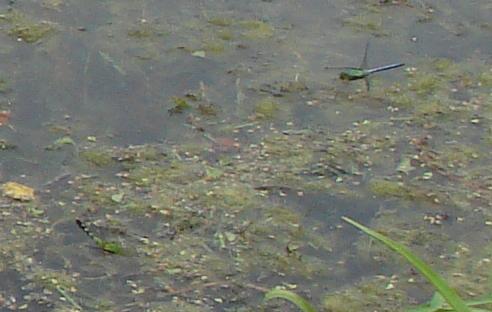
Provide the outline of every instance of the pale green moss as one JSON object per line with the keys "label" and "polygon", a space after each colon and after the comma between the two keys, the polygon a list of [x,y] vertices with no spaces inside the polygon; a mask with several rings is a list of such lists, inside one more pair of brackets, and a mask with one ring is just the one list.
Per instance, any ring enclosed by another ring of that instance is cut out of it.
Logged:
{"label": "pale green moss", "polygon": [[387,35],[382,26],[382,17],[378,14],[366,14],[364,15],[359,15],[347,18],[343,20],[343,25],[350,27],[355,30],[361,32],[367,32],[379,35]]}
{"label": "pale green moss", "polygon": [[357,286],[332,294],[327,295],[323,300],[323,306],[324,310],[334,312],[359,311],[401,311],[406,301],[406,296],[402,289],[395,289],[387,290],[385,289],[389,281],[381,279],[376,279],[372,280],[367,280],[360,282]]}
{"label": "pale green moss", "polygon": [[226,27],[226,26],[230,26],[233,22],[233,20],[228,18],[220,17],[216,17],[209,19],[207,22],[215,26]]}
{"label": "pale green moss", "polygon": [[10,11],[7,15],[3,16],[3,20],[7,21],[11,26],[7,32],[8,35],[17,39],[19,39],[28,43],[33,43],[38,41],[47,36],[54,31],[55,28],[53,23],[47,21],[37,22],[37,23],[30,20],[22,14],[14,10],[15,11]]}
{"label": "pale green moss", "polygon": [[403,184],[398,182],[382,180],[371,180],[369,184],[369,188],[371,192],[378,196],[385,197],[395,197],[405,199],[414,199],[416,196],[410,189]]}
{"label": "pale green moss", "polygon": [[217,33],[217,37],[221,39],[221,40],[228,41],[233,40],[234,36],[233,32],[227,29],[222,29],[224,30],[219,30]]}
{"label": "pale green moss", "polygon": [[414,91],[419,95],[428,95],[436,91],[440,85],[440,81],[438,77],[434,75],[430,74],[422,74],[414,77],[414,78],[411,82],[410,90]]}
{"label": "pale green moss", "polygon": [[128,31],[128,36],[133,38],[142,39],[148,39],[163,36],[165,32],[158,27],[157,26],[147,22],[143,22],[136,25]]}
{"label": "pale green moss", "polygon": [[239,23],[239,24],[244,30],[242,33],[244,37],[251,40],[266,39],[272,37],[274,32],[274,28],[270,25],[262,21],[256,20],[246,20]]}
{"label": "pale green moss", "polygon": [[492,71],[490,70],[488,71],[482,72],[479,77],[479,81],[482,86],[487,87],[492,87]]}
{"label": "pale green moss", "polygon": [[205,41],[202,47],[203,50],[209,53],[215,54],[219,54],[224,52],[225,50],[225,46],[223,42],[219,40],[214,39],[210,39]]}
{"label": "pale green moss", "polygon": [[90,163],[99,167],[109,166],[112,162],[112,156],[110,152],[103,150],[88,150],[80,152],[80,157]]}
{"label": "pale green moss", "polygon": [[278,111],[279,109],[279,105],[276,101],[271,98],[264,98],[256,103],[255,108],[255,114],[257,118],[264,119],[272,119]]}

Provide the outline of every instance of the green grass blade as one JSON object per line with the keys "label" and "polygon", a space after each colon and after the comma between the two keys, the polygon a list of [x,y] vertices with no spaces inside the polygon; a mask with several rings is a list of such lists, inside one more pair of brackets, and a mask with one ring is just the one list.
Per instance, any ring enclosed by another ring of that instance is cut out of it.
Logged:
{"label": "green grass blade", "polygon": [[466,301],[465,303],[469,306],[475,306],[479,305],[492,304],[492,296],[490,293],[489,295],[473,300]]}
{"label": "green grass blade", "polygon": [[286,290],[277,289],[273,289],[266,293],[265,298],[266,301],[277,298],[284,299],[294,304],[300,309],[304,312],[316,312],[316,309],[306,300],[300,296],[290,291]]}
{"label": "green grass blade", "polygon": [[453,289],[449,287],[445,280],[428,265],[425,262],[415,255],[406,247],[401,244],[394,241],[381,234],[374,231],[366,227],[347,217],[343,217],[341,219],[359,229],[368,235],[378,240],[394,251],[398,253],[402,256],[418,270],[437,290],[441,294],[448,304],[458,312],[473,312],[458,295]]}

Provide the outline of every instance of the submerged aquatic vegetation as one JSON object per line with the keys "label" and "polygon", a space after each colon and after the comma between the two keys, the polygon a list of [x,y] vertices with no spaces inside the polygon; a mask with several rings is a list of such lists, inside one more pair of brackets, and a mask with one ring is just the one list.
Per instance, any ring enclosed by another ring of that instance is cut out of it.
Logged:
{"label": "submerged aquatic vegetation", "polygon": [[391,181],[383,180],[371,180],[369,185],[369,189],[375,194],[379,196],[386,197],[395,197],[404,199],[409,200],[414,199],[418,196],[415,192],[400,182]]}
{"label": "submerged aquatic vegetation", "polygon": [[142,39],[150,39],[163,36],[166,32],[159,27],[159,26],[149,22],[145,21],[141,21],[129,30],[128,31],[128,36],[133,38]]}
{"label": "submerged aquatic vegetation", "polygon": [[[364,233],[381,242],[389,248],[402,256],[411,264],[434,286],[437,291],[429,303],[410,310],[414,312],[430,312],[448,310],[460,312],[467,312],[476,311],[471,307],[487,305],[492,304],[492,295],[487,296],[477,300],[463,301],[456,291],[449,286],[447,282],[426,263],[404,246],[379,233],[368,228],[347,217],[342,217],[343,220],[364,232]],[[270,300],[274,298],[279,298],[287,300],[293,303],[304,312],[312,312],[317,310],[307,301],[303,298],[290,291],[285,290],[273,289],[265,295],[265,300]],[[341,301],[336,297],[327,297],[324,303],[324,307],[329,310],[334,312],[351,311],[359,310],[366,306],[366,303],[358,304],[351,299],[345,298]],[[372,294],[364,289],[362,298]],[[380,295],[377,295],[374,299],[380,300]],[[479,311],[490,311],[481,309]]]}
{"label": "submerged aquatic vegetation", "polygon": [[207,38],[209,39],[204,39],[204,41],[202,47],[201,47],[203,51],[213,54],[219,54],[224,52],[225,50],[225,45],[223,41],[222,40],[218,40],[214,38]]}
{"label": "submerged aquatic vegetation", "polygon": [[0,78],[0,94],[3,94],[9,92],[11,89],[9,82],[5,79],[4,78]]}
{"label": "submerged aquatic vegetation", "polygon": [[472,311],[468,306],[459,296],[455,290],[451,288],[445,280],[426,263],[412,252],[406,247],[377,232],[370,229],[346,217],[341,217],[344,221],[363,231],[364,233],[381,242],[389,248],[402,256],[420,272],[437,290],[445,299],[449,305],[459,312],[465,312]]}
{"label": "submerged aquatic vegetation", "polygon": [[492,87],[492,70],[488,70],[481,73],[478,80],[482,87]]}
{"label": "submerged aquatic vegetation", "polygon": [[274,118],[279,109],[279,105],[276,101],[271,98],[264,98],[256,103],[255,108],[255,114],[257,118],[262,119],[270,119]]}
{"label": "submerged aquatic vegetation", "polygon": [[10,36],[28,43],[33,43],[38,41],[45,37],[54,31],[55,28],[53,23],[47,21],[43,21],[36,23],[30,20],[25,16],[17,11],[14,10],[9,12],[8,14],[2,16],[2,19],[10,24],[11,26],[6,33]]}
{"label": "submerged aquatic vegetation", "polygon": [[231,30],[225,29],[223,30],[218,30],[216,36],[217,34],[217,37],[225,41],[229,41],[234,39],[234,34]]}
{"label": "submerged aquatic vegetation", "polygon": [[174,96],[171,99],[174,104],[174,105],[172,108],[168,109],[168,111],[171,115],[176,114],[180,114],[187,110],[191,108],[191,106],[185,98],[182,98]]}
{"label": "submerged aquatic vegetation", "polygon": [[418,95],[422,96],[431,94],[431,93],[435,92],[440,85],[440,81],[439,78],[432,74],[420,74],[412,79],[411,82],[410,90],[415,91]]}
{"label": "submerged aquatic vegetation", "polygon": [[234,21],[232,19],[221,17],[213,17],[215,18],[210,18],[208,21],[208,23],[212,24],[212,25],[224,27],[232,25]]}
{"label": "submerged aquatic vegetation", "polygon": [[272,289],[266,294],[265,295],[265,301],[268,301],[274,299],[284,299],[289,301],[293,303],[298,307],[304,312],[316,312],[316,309],[306,300],[293,292],[280,289]]}
{"label": "submerged aquatic vegetation", "polygon": [[352,28],[357,31],[362,32],[369,32],[381,36],[386,35],[386,31],[382,27],[383,22],[380,15],[372,14],[366,14],[362,15],[358,15],[346,18],[343,20],[343,24]]}
{"label": "submerged aquatic vegetation", "polygon": [[248,39],[256,40],[259,39],[267,39],[273,36],[274,32],[274,28],[267,23],[259,20],[244,20],[239,22],[239,26],[245,30],[241,34]]}
{"label": "submerged aquatic vegetation", "polygon": [[104,167],[110,165],[113,161],[111,155],[108,151],[104,150],[99,150],[91,149],[89,150],[85,150],[80,152],[80,157],[90,163],[98,167]]}

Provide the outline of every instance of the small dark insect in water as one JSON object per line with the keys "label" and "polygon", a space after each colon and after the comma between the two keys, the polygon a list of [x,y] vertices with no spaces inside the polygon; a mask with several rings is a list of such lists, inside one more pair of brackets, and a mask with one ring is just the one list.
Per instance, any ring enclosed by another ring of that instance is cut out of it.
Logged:
{"label": "small dark insect in water", "polygon": [[92,239],[94,239],[95,236],[94,235],[82,221],[78,219],[76,219],[76,223],[81,230],[85,233]]}
{"label": "small dark insect in water", "polygon": [[95,242],[98,247],[107,252],[115,254],[123,254],[123,248],[120,243],[111,241],[107,241],[100,238],[96,236],[93,232],[89,230],[88,226],[85,223],[78,219],[76,219],[76,223],[78,227],[82,230]]}

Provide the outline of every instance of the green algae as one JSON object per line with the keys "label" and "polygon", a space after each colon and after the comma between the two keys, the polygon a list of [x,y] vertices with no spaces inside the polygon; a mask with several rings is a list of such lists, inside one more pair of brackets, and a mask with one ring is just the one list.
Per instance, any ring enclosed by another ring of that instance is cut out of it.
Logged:
{"label": "green algae", "polygon": [[479,74],[478,80],[480,84],[484,87],[492,87],[492,70],[488,70],[490,71],[485,71]]}
{"label": "green algae", "polygon": [[267,39],[273,36],[274,32],[274,28],[267,23],[259,20],[243,20],[238,23],[241,28],[243,29],[242,34],[245,38],[252,40],[256,40]]}
{"label": "green algae", "polygon": [[109,151],[102,149],[98,150],[94,149],[89,149],[91,150],[85,150],[80,152],[79,154],[82,159],[98,167],[104,167],[109,165],[113,163],[112,155]]}
{"label": "green algae", "polygon": [[37,42],[46,37],[50,34],[54,32],[55,28],[53,23],[46,21],[39,22],[37,23],[32,21],[27,17],[21,13],[17,11],[13,10],[7,14],[2,16],[2,20],[6,21],[11,27],[6,31],[8,35],[19,40],[29,43],[33,43]]}
{"label": "green algae", "polygon": [[369,184],[369,188],[371,192],[378,196],[385,197],[393,197],[400,198],[408,200],[412,200],[416,198],[417,194],[411,189],[400,182],[372,179]]}
{"label": "green algae", "polygon": [[207,181],[221,180],[220,179],[224,175],[224,171],[218,168],[213,167],[211,166],[207,166],[205,169],[205,177]]}
{"label": "green algae", "polygon": [[420,102],[415,103],[414,110],[415,122],[430,127],[430,123],[434,122],[445,121],[451,120],[453,116],[450,113],[448,106],[444,105],[442,101],[436,100],[432,100],[428,101]]}
{"label": "green algae", "polygon": [[417,115],[422,116],[434,116],[438,115],[441,116],[449,111],[449,110],[446,105],[444,105],[441,101],[437,100],[432,101],[428,102],[423,103],[423,102],[418,103],[415,107],[414,113]]}
{"label": "green algae", "polygon": [[[305,218],[291,208],[272,205],[266,199],[269,194],[281,193],[285,189],[257,192],[252,186],[286,185],[304,191],[311,185],[322,191],[362,193],[366,190],[364,184],[360,187],[343,182],[333,183],[324,176],[317,178],[305,173],[315,170],[310,167],[321,159],[326,166],[333,169],[342,168],[346,173],[337,173],[343,180],[354,181],[352,175],[373,176],[380,170],[392,171],[396,164],[381,156],[399,146],[409,149],[407,132],[388,132],[388,123],[369,120],[327,135],[307,131],[302,135],[261,134],[258,149],[245,147],[240,160],[227,156],[217,163],[208,162],[205,155],[206,145],[192,143],[177,146],[168,157],[157,148],[123,149],[109,152],[115,164],[120,164],[126,170],[122,176],[122,187],[116,183],[105,184],[97,191],[101,194],[111,189],[108,195],[94,202],[103,207],[101,213],[118,212],[126,217],[152,219],[162,223],[158,241],[142,247],[139,252],[149,256],[139,263],[148,270],[164,271],[162,279],[169,285],[180,288],[181,283],[195,282],[197,295],[206,298],[215,290],[197,290],[207,283],[198,281],[197,276],[205,276],[210,279],[227,280],[230,276],[244,282],[248,273],[272,272],[303,281],[320,277],[344,277],[348,269],[330,267],[330,261],[306,251],[312,248],[321,253],[328,252],[337,245],[334,241],[324,244],[324,236],[304,226]],[[413,184],[405,182],[397,188],[379,185],[372,188],[383,197],[419,200],[433,185],[424,180]],[[430,248],[449,238],[431,233],[417,233],[423,229],[417,226],[414,230],[398,231],[397,237],[407,237],[413,244]],[[449,111],[441,112],[444,101],[437,101],[427,109],[417,104],[413,113],[422,116],[441,116]],[[366,252],[371,247],[369,254],[384,262],[392,258],[369,244],[357,243],[358,252]],[[124,207],[106,203],[112,194],[125,192]],[[391,234],[394,221],[387,219],[388,227],[383,230]],[[420,124],[414,123],[411,128],[419,135]],[[257,215],[264,217],[264,222],[257,222]],[[408,223],[414,225],[419,222],[411,219]],[[395,183],[381,178],[375,178],[384,182]],[[149,228],[151,236],[158,234]],[[93,191],[81,189],[82,194]],[[442,152],[442,147],[437,145],[436,150]],[[376,300],[373,295],[366,300]],[[301,87],[294,92],[303,92]],[[424,103],[424,98],[415,103]],[[462,155],[474,155],[466,152]]]}
{"label": "green algae", "polygon": [[383,22],[381,16],[378,14],[364,14],[362,15],[358,15],[346,18],[343,21],[343,25],[351,28],[356,31],[361,32],[368,32],[380,36],[388,35],[387,34],[383,27]]}
{"label": "green algae", "polygon": [[209,53],[216,54],[220,54],[224,52],[226,48],[223,41],[222,40],[218,40],[214,38],[210,38],[207,40],[205,40],[201,48],[203,50]]}
{"label": "green algae", "polygon": [[0,94],[4,94],[10,91],[11,89],[10,85],[7,79],[3,78],[0,78]]}
{"label": "green algae", "polygon": [[412,108],[416,102],[415,98],[410,95],[406,92],[402,92],[400,86],[398,86],[393,89],[391,89],[385,92],[384,97],[390,101],[392,106],[400,108]]}
{"label": "green algae", "polygon": [[78,187],[81,192],[85,195],[87,199],[90,203],[108,208],[111,207],[115,207],[116,203],[112,200],[112,192],[108,191],[109,186],[99,183],[93,183],[93,181],[83,181]]}
{"label": "green algae", "polygon": [[88,149],[88,151],[101,151],[106,153],[114,164],[117,164],[127,171],[130,171],[138,167],[140,163],[154,164],[160,161],[165,161],[169,158],[167,154],[160,146],[144,145],[134,145],[136,146],[131,146],[125,149],[114,149],[100,150],[96,148]]}
{"label": "green algae", "polygon": [[55,290],[58,286],[68,290],[73,289],[77,286],[76,280],[66,272],[50,270],[42,269],[38,266],[33,273],[33,281],[40,284],[42,286],[47,288],[51,290]]}
{"label": "green algae", "polygon": [[415,91],[417,95],[422,96],[428,95],[434,92],[439,88],[441,84],[440,79],[436,75],[432,74],[419,74],[412,79],[411,82],[410,90]]}
{"label": "green algae", "polygon": [[231,30],[227,29],[222,29],[217,31],[216,36],[222,40],[226,41],[230,41],[234,39],[234,34]]}
{"label": "green algae", "polygon": [[172,103],[173,101],[174,106],[167,111],[172,114],[179,114],[184,112],[185,111],[190,109],[192,107],[191,106],[185,98],[177,97],[175,96],[171,98]]}
{"label": "green algae", "polygon": [[212,310],[205,308],[199,304],[188,303],[184,301],[180,300],[179,301],[167,302],[162,303],[157,307],[151,307],[145,311],[150,312],[173,312],[177,311],[184,312],[199,312],[212,311]]}
{"label": "green algae", "polygon": [[33,43],[38,41],[45,37],[53,31],[53,26],[45,22],[46,23],[32,24],[15,25],[8,31],[8,35],[9,35],[15,38],[22,39],[22,41],[29,43]]}
{"label": "green algae", "polygon": [[[119,161],[128,170],[123,181],[130,184],[122,188],[116,185],[104,184],[95,189],[79,189],[85,199],[90,194],[96,192],[104,199],[97,199],[97,206],[104,207],[105,213],[114,209],[113,194],[126,193],[122,205],[135,203],[137,214],[129,207],[119,207],[119,214],[127,213],[131,216],[159,216],[166,224],[164,237],[173,237],[173,240],[157,242],[144,246],[138,251],[151,256],[145,260],[145,267],[150,270],[160,267],[166,268],[162,278],[169,284],[177,283],[181,275],[191,270],[193,275],[221,279],[238,273],[245,274],[261,271],[274,272],[304,279],[309,279],[321,276],[344,276],[345,271],[334,273],[329,268],[329,260],[306,253],[306,249],[316,247],[317,252],[329,252],[337,245],[332,242],[323,244],[323,236],[302,225],[303,217],[290,208],[272,205],[254,190],[250,184],[256,180],[264,183],[263,176],[283,184],[291,184],[302,189],[309,183],[295,172],[305,168],[313,161],[313,148],[303,136],[276,135],[264,136],[260,149],[261,163],[253,163],[246,152],[241,163],[230,157],[226,164],[208,164],[199,158],[204,148],[190,147],[192,151],[180,146],[175,154],[192,156],[194,160],[172,160],[156,148],[142,147],[109,151],[111,159]],[[384,124],[368,123],[357,126],[358,131],[342,133],[332,141],[337,148],[332,151],[337,158],[369,158],[373,150],[384,150],[393,145],[393,140],[380,140],[378,132],[384,130]],[[413,244],[427,244],[428,236],[403,231],[399,234],[410,238]],[[214,256],[204,245],[211,246],[235,255],[231,258]],[[413,198],[414,189],[403,190],[390,188],[388,197],[400,193],[407,194],[402,198]],[[273,166],[271,173],[256,177],[253,173],[264,165]],[[359,143],[367,144],[366,149],[352,150]],[[265,216],[262,220],[248,219],[255,215]],[[360,301],[373,300],[374,295]],[[250,226],[240,226],[245,223],[251,222]],[[242,178],[241,184],[234,177]],[[362,243],[357,246],[366,250]],[[134,186],[138,191],[130,191]]]}
{"label": "green algae", "polygon": [[480,152],[477,148],[472,146],[461,145],[459,146],[445,148],[441,150],[441,154],[439,158],[440,165],[451,168],[458,167],[464,167],[474,161],[477,161],[480,157]]}
{"label": "green algae", "polygon": [[[126,194],[124,203],[129,207],[118,207],[121,214],[135,218],[159,219],[160,224],[169,224],[169,232],[175,229],[178,233],[172,241],[166,238],[174,236],[166,231],[167,225],[159,232],[159,246],[149,246],[145,249],[151,257],[141,259],[147,269],[159,270],[153,261],[160,256],[162,267],[170,273],[166,282],[174,288],[190,283],[197,286],[195,294],[179,293],[174,298],[193,296],[209,299],[210,293],[198,289],[201,285],[197,277],[203,275],[227,279],[232,278],[247,282],[246,278],[235,270],[256,274],[260,271],[264,280],[269,281],[268,273],[272,268],[290,279],[299,279],[300,286],[307,285],[304,278],[324,274],[322,257],[312,258],[304,253],[306,248],[302,241],[315,241],[317,246],[322,244],[323,236],[312,232],[302,226],[300,230],[294,225],[307,221],[288,208],[267,209],[268,202],[252,189],[252,185],[273,184],[294,186],[300,190],[313,189],[337,192],[348,189],[352,192],[364,192],[365,184],[360,187],[343,182],[332,183],[326,176],[307,177],[299,173],[313,171],[311,165],[317,163],[313,156],[321,154],[326,166],[339,167],[350,173],[338,175],[351,182],[351,173],[360,173],[363,180],[380,170],[391,171],[392,162],[378,156],[387,153],[396,139],[397,147],[408,148],[408,132],[387,125],[389,140],[383,140],[377,128],[365,127],[353,132],[350,136],[340,134],[346,130],[355,130],[348,125],[336,130],[329,129],[333,141],[327,136],[303,136],[298,139],[293,136],[273,135],[262,141],[261,160],[249,155],[247,150],[241,152],[242,161],[225,156],[220,164],[208,163],[203,157],[204,146],[193,142],[187,146],[179,145],[174,156],[164,157],[155,149],[148,158],[130,150],[112,155],[122,158],[113,162],[129,170],[129,178],[123,177],[117,184],[103,184],[111,189],[110,195],[123,190]],[[448,101],[444,98],[437,102],[429,101],[432,110],[419,105],[427,99],[412,102],[416,92],[403,88],[392,100],[398,104],[393,106],[409,108],[416,102],[414,113],[420,116],[440,117],[448,112],[440,107]],[[253,225],[245,230],[237,227],[248,219],[243,215],[254,216],[267,216],[270,221],[260,225],[252,218]],[[255,252],[247,252],[249,248],[262,250],[265,258],[269,259],[268,249],[272,250],[273,262],[258,263]],[[169,157],[187,158],[195,157],[197,161],[177,161],[174,165],[180,169],[169,173]],[[115,205],[106,205],[108,198],[93,202],[101,205],[101,213],[113,212]],[[212,240],[210,233],[219,233],[224,237],[225,245],[224,250],[216,247],[221,245],[216,240]],[[296,93],[304,91],[303,86],[287,85],[283,91]],[[223,31],[235,35],[230,23],[217,30],[217,38],[228,40],[220,37],[219,32]],[[312,139],[329,143],[319,145],[322,152],[305,143]],[[421,135],[420,123],[412,125],[412,136]],[[372,113],[383,119],[388,116],[377,107]],[[128,192],[127,188],[120,189],[119,182],[128,183],[135,192]],[[258,143],[253,135],[244,140],[249,143]],[[264,239],[268,242],[259,249],[255,244]],[[343,278],[346,272],[341,269],[337,276]],[[444,72],[448,65],[437,65]],[[121,304],[114,304],[114,310],[121,309]],[[276,99],[279,106],[284,104],[283,99]],[[420,236],[415,241],[424,241],[426,236]],[[270,168],[269,172],[262,175],[261,170]],[[292,274],[288,273],[290,264],[294,267]],[[308,268],[304,268],[303,260],[310,264]],[[244,180],[237,184],[238,175]],[[206,129],[215,135],[211,126]],[[161,303],[175,307],[174,303]],[[99,192],[104,193],[106,188],[100,188]],[[89,188],[80,193],[92,192]],[[215,252],[208,254],[207,247]],[[245,189],[247,194],[241,194],[241,189]],[[188,270],[193,273],[183,277]],[[256,134],[261,140],[264,134]],[[327,279],[334,275],[327,273]],[[443,76],[439,73],[438,78],[442,80]],[[254,259],[252,265],[248,258]],[[358,105],[356,100],[351,105]],[[94,262],[104,260],[97,258]],[[362,99],[361,106],[366,104]]]}
{"label": "green algae", "polygon": [[246,209],[252,208],[259,204],[256,192],[253,191],[249,185],[237,183],[230,185],[221,183],[216,185],[211,189],[206,188],[202,189],[199,193],[195,193],[198,202],[203,203],[208,206],[220,207],[232,211],[240,211]]}
{"label": "green algae", "polygon": [[261,268],[265,270],[271,270],[283,274],[287,273],[292,276],[298,276],[304,278],[313,278],[316,276],[327,275],[328,271],[326,262],[316,257],[311,257],[307,255],[303,255],[301,251],[297,251],[298,247],[287,249],[291,251],[286,252],[287,245],[281,246],[265,241],[255,243],[255,247],[252,251],[246,250],[242,256],[249,260],[243,264],[243,269],[250,271],[255,271],[255,268]]}
{"label": "green algae", "polygon": [[299,80],[295,80],[297,81],[290,81],[284,82],[280,84],[280,90],[281,92],[290,93],[296,93],[308,90],[308,88],[306,82]]}
{"label": "green algae", "polygon": [[153,209],[149,202],[143,200],[133,199],[121,206],[124,209],[128,211],[133,214],[144,214],[152,211]]}
{"label": "green algae", "polygon": [[136,25],[130,29],[128,30],[127,35],[132,38],[141,39],[151,39],[164,36],[165,35],[165,31],[161,29],[162,28],[158,26],[153,23],[145,22],[141,22]]}
{"label": "green algae", "polygon": [[271,25],[266,22],[259,20],[239,20],[227,18],[219,17],[208,19],[208,23],[219,28],[215,30],[214,34],[219,38],[225,41],[229,41],[233,39],[238,32],[245,38],[251,40],[255,40],[268,39],[274,35],[274,29]]}
{"label": "green algae", "polygon": [[266,98],[259,100],[255,105],[255,114],[257,118],[262,119],[271,119],[275,117],[277,112],[279,111],[279,106],[278,102],[277,102],[271,98]]}
{"label": "green algae", "polygon": [[233,20],[228,18],[222,17],[215,17],[209,19],[208,22],[209,23],[215,26],[225,27],[227,26],[231,26],[234,22]]}
{"label": "green algae", "polygon": [[172,183],[176,185],[189,183],[201,178],[198,169],[202,169],[201,165],[192,163],[188,163],[177,160],[164,164],[156,165],[150,164],[135,166],[128,172],[128,179],[140,186],[163,185],[163,187],[167,183]]}
{"label": "green algae", "polygon": [[215,105],[212,103],[199,103],[197,109],[200,114],[201,115],[205,117],[213,117],[217,116],[219,112],[219,108]]}
{"label": "green algae", "polygon": [[263,144],[262,154],[267,157],[272,161],[277,161],[279,164],[289,166],[283,171],[278,173],[278,179],[287,182],[293,182],[293,186],[301,182],[301,179],[292,174],[292,173],[301,168],[313,159],[313,151],[305,147],[305,142],[294,140],[291,137],[283,135],[272,135],[264,137],[262,142]]}
{"label": "green algae", "polygon": [[60,12],[65,3],[65,0],[45,0],[42,2],[42,6],[46,8],[47,8]]}
{"label": "green algae", "polygon": [[374,279],[367,279],[360,282],[353,287],[331,294],[326,295],[323,300],[322,306],[327,311],[339,312],[352,311],[371,311],[375,310],[380,311],[401,311],[406,304],[406,297],[404,292],[400,289],[386,290],[389,280],[387,279],[378,278]]}
{"label": "green algae", "polygon": [[293,226],[300,224],[300,218],[299,214],[288,208],[282,207],[272,207],[266,211],[266,216],[267,216],[271,218],[272,224],[279,225],[285,224],[286,225],[295,225]]}
{"label": "green algae", "polygon": [[452,60],[448,58],[439,58],[432,61],[432,65],[435,70],[438,74],[442,76],[446,79],[452,79],[456,78],[456,75],[460,73],[459,66]]}

